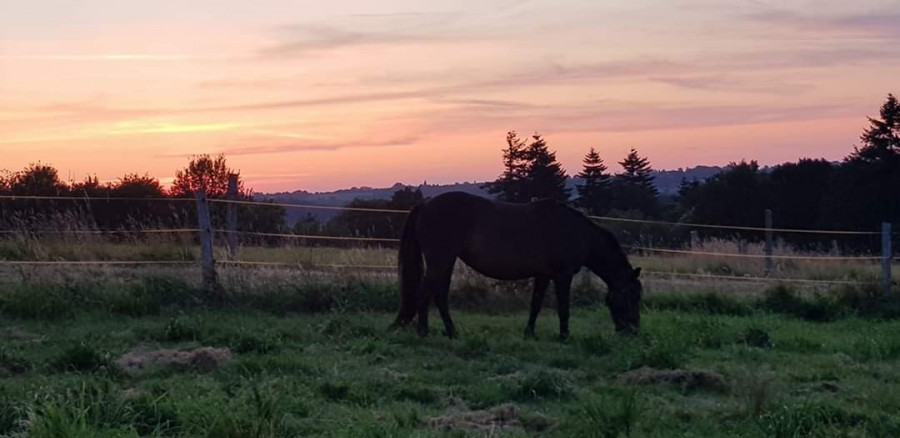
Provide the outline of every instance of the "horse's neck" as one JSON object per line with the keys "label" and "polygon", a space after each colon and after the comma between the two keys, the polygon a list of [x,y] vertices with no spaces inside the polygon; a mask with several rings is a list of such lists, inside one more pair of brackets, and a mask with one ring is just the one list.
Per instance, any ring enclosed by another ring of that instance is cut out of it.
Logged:
{"label": "horse's neck", "polygon": [[596,239],[597,251],[602,254],[601,261],[598,267],[598,273],[605,282],[610,283],[617,283],[625,279],[631,271],[631,266],[626,256],[618,244],[611,235],[602,234]]}

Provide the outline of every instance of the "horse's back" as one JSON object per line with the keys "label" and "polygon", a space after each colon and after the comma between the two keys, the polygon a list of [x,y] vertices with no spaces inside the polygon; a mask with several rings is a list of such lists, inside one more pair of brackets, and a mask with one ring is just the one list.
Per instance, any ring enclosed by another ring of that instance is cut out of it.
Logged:
{"label": "horse's back", "polygon": [[524,204],[499,202],[462,192],[449,192],[431,199],[424,204],[417,229],[419,238],[426,253],[454,255],[462,258],[464,262],[483,274],[497,278],[523,278],[538,275],[548,275],[563,265],[571,265],[583,256],[583,236],[579,236],[580,228],[568,208],[553,201],[540,201]]}

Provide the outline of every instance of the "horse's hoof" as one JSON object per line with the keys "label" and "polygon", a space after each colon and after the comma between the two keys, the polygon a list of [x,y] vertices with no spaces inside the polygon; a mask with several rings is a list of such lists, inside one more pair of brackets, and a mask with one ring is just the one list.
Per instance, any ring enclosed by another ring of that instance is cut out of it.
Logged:
{"label": "horse's hoof", "polygon": [[560,333],[559,336],[559,341],[564,343],[568,341],[570,338],[570,336],[568,332],[564,333]]}
{"label": "horse's hoof", "polygon": [[524,334],[524,338],[527,339],[534,339],[535,337],[535,332],[534,328],[530,327],[529,327],[525,329]]}
{"label": "horse's hoof", "polygon": [[424,329],[420,328],[417,330],[417,334],[421,337],[427,337],[428,333],[428,329]]}
{"label": "horse's hoof", "polygon": [[458,337],[455,331],[447,332],[445,330],[444,334],[451,340],[455,339]]}

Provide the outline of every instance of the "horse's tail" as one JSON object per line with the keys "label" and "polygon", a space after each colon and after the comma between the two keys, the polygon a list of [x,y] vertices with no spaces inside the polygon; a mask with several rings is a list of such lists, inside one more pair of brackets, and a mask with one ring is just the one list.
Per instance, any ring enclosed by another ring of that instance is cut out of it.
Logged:
{"label": "horse's tail", "polygon": [[424,267],[421,248],[416,233],[416,222],[422,207],[421,204],[414,207],[410,212],[405,222],[401,237],[398,261],[399,268],[401,299],[401,307],[398,315],[391,327],[396,328],[408,324],[415,317],[417,309],[417,299],[424,273]]}

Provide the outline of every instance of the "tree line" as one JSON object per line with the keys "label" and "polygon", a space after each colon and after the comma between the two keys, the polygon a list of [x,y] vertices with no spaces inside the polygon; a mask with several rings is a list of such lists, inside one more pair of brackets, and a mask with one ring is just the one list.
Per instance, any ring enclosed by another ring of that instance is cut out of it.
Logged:
{"label": "tree line", "polygon": [[[185,200],[194,199],[196,190],[204,189],[210,199],[226,198],[230,174],[238,175],[238,200],[253,200],[253,191],[245,188],[239,173],[229,167],[224,156],[201,155],[191,159],[186,167],[177,171],[173,184],[169,189],[164,188],[158,179],[147,174],[130,173],[112,182],[102,183],[95,175],[78,182],[66,182],[61,179],[57,169],[50,165],[39,163],[30,165],[21,171],[0,175],[0,195],[29,197],[68,198],[73,199],[0,199],[0,228],[12,230],[30,230],[48,228],[66,230],[75,229],[123,230],[149,228],[193,228],[197,225],[195,204]],[[246,231],[277,232],[285,230],[285,213],[283,208],[276,206],[246,206],[239,207],[239,228]],[[224,227],[225,205],[213,203],[211,209],[213,225],[218,228]]]}
{"label": "tree line", "polygon": [[756,161],[731,162],[723,171],[704,181],[683,181],[676,196],[661,196],[654,186],[650,161],[633,149],[618,163],[622,170],[613,175],[595,148],[591,148],[584,157],[581,171],[575,175],[577,196],[565,187],[568,176],[541,135],[535,133],[528,142],[511,131],[507,136],[503,156],[503,173],[485,188],[500,199],[511,202],[525,202],[537,198],[550,198],[570,203],[593,215],[657,219],[670,221],[759,227],[764,225],[764,211],[769,208],[775,212],[776,226],[784,228],[839,230],[874,230],[880,222],[900,222],[900,106],[895,96],[889,93],[877,117],[869,117],[869,125],[860,136],[860,142],[840,163],[820,159],[802,159],[763,170]]}
{"label": "tree line", "polygon": [[[880,221],[900,222],[900,106],[895,96],[889,93],[877,116],[869,118],[869,126],[862,132],[859,142],[840,163],[819,159],[803,159],[764,169],[755,161],[732,162],[725,170],[704,181],[683,181],[677,195],[662,196],[654,186],[651,161],[633,149],[617,163],[620,170],[612,172],[596,148],[589,149],[575,178],[575,193],[566,186],[569,177],[546,140],[540,133],[524,139],[514,131],[508,133],[502,153],[503,172],[483,187],[499,199],[510,202],[529,202],[534,199],[547,198],[570,203],[592,215],[654,219],[715,225],[764,226],[764,209],[775,211],[775,225],[780,228],[874,230]],[[188,166],[178,171],[172,187],[166,191],[157,179],[148,175],[128,174],[115,182],[102,184],[94,176],[77,183],[64,183],[51,165],[35,164],[21,171],[0,176],[0,195],[70,196],[88,198],[93,201],[0,201],[0,227],[12,227],[63,213],[87,220],[92,227],[115,229],[126,227],[194,226],[193,206],[173,200],[192,197],[195,190],[204,188],[211,199],[225,197],[230,170],[223,156],[202,155],[191,160]],[[283,208],[275,207],[241,207],[239,217],[241,230],[390,238],[397,236],[406,216],[347,210],[325,223],[310,214],[288,228]],[[406,210],[424,199],[421,190],[409,186],[395,193],[391,199],[355,200],[347,207]],[[623,230],[634,240],[649,236],[675,244],[687,240],[686,229],[645,227]],[[224,219],[224,207],[213,204],[214,225],[220,226]],[[251,200],[254,194],[240,183],[240,199]],[[140,202],[140,198],[170,198],[174,202]],[[118,197],[138,200],[107,203],[101,199]],[[803,236],[787,236],[801,243]],[[762,237],[754,233],[741,238]]]}

